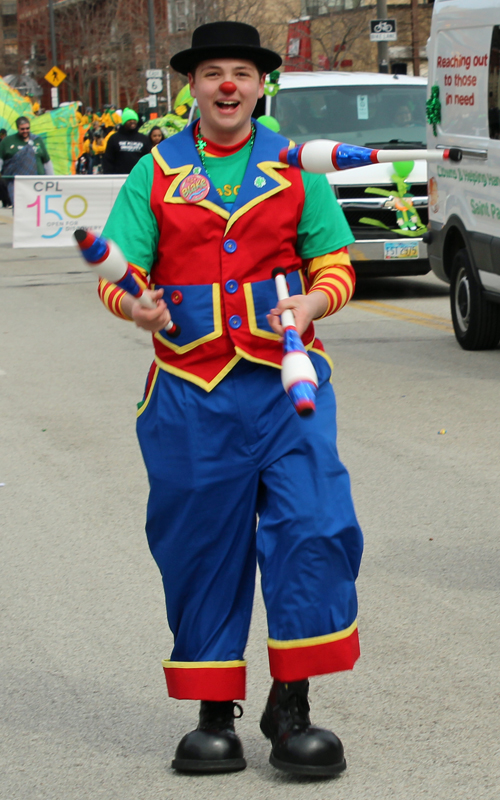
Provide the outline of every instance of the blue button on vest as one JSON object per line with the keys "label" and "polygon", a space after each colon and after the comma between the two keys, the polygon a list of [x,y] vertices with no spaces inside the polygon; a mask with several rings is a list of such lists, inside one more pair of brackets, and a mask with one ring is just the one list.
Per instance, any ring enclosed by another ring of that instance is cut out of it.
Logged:
{"label": "blue button on vest", "polygon": [[240,316],[238,315],[232,315],[229,319],[229,323],[230,327],[234,329],[238,329],[241,325],[242,324],[242,320]]}

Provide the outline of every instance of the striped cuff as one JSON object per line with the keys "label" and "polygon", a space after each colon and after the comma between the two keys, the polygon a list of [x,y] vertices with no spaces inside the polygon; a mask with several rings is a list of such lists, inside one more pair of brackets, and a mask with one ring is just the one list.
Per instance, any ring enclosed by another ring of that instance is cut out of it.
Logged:
{"label": "striped cuff", "polygon": [[280,641],[282,640],[268,639],[268,650],[271,676],[282,682],[288,682],[302,680],[317,675],[333,673],[352,669],[360,654],[357,621],[345,630],[327,635],[304,639]]}
{"label": "striped cuff", "polygon": [[107,309],[116,316],[131,322],[131,318],[127,316],[122,309],[121,304],[122,300],[126,293],[125,291],[114,284],[109,282],[104,279],[100,279],[98,286],[98,293],[101,300]]}
{"label": "striped cuff", "polygon": [[321,318],[331,315],[342,308],[351,298],[354,292],[356,277],[351,264],[347,248],[342,248],[341,250],[311,259],[306,267],[310,285],[309,294],[313,291],[320,291],[327,297],[328,303],[327,309]]}
{"label": "striped cuff", "polygon": [[164,660],[162,664],[165,674],[169,696],[179,699],[187,699],[217,701],[244,700],[246,693],[246,661],[210,662],[179,662]]}
{"label": "striped cuff", "polygon": [[[127,292],[104,278],[100,278],[98,288],[98,293],[101,300],[111,313],[118,317],[128,321],[132,321],[130,317],[122,310],[122,301]],[[130,270],[135,280],[141,289],[144,290],[148,288],[148,274],[144,269],[133,264],[129,264]]]}
{"label": "striped cuff", "polygon": [[323,276],[316,282],[312,286],[309,293],[316,291],[321,291],[328,297],[328,306],[326,311],[321,318],[328,316],[338,311],[345,306],[352,296],[354,287],[343,267],[331,267],[328,271],[328,275]]}

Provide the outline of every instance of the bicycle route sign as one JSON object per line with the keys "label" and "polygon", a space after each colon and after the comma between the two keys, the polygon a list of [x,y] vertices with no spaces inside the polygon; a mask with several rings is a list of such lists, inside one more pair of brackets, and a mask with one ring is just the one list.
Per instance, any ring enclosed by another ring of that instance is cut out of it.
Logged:
{"label": "bicycle route sign", "polygon": [[375,19],[370,21],[370,41],[374,42],[385,41],[397,41],[397,28],[396,19]]}

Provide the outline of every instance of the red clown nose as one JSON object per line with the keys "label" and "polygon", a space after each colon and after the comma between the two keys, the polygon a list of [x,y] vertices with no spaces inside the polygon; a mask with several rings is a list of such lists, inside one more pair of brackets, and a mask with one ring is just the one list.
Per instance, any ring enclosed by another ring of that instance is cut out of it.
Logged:
{"label": "red clown nose", "polygon": [[230,94],[234,93],[237,89],[236,85],[234,83],[229,81],[225,81],[219,87],[222,92],[226,94]]}

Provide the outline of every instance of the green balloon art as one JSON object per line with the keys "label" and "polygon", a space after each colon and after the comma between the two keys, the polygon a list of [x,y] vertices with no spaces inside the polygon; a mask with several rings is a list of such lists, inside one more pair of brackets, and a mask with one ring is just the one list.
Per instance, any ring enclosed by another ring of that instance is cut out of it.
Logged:
{"label": "green balloon art", "polygon": [[399,178],[406,180],[411,173],[415,165],[415,161],[402,161],[400,162],[393,162],[393,166],[395,171]]}
{"label": "green balloon art", "polygon": [[259,122],[267,127],[274,132],[279,133],[280,131],[280,125],[277,119],[270,115],[263,115],[258,118]]}
{"label": "green balloon art", "polygon": [[278,93],[279,89],[279,82],[280,74],[279,70],[272,71],[266,78],[266,81],[264,87],[264,93],[269,96],[274,96]]}
{"label": "green balloon art", "polygon": [[415,161],[393,162],[394,172],[391,177],[392,181],[396,184],[396,190],[387,190],[376,187],[367,187],[364,192],[387,197],[384,208],[391,209],[396,215],[396,227],[391,227],[380,220],[366,217],[362,217],[358,222],[368,225],[389,230],[402,236],[412,237],[421,236],[425,233],[426,227],[422,222],[412,200],[413,196],[410,192],[406,181],[415,167]]}

